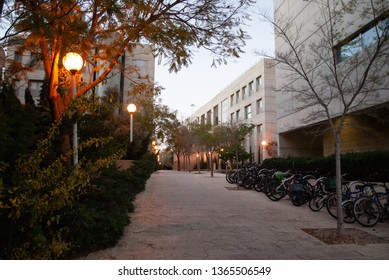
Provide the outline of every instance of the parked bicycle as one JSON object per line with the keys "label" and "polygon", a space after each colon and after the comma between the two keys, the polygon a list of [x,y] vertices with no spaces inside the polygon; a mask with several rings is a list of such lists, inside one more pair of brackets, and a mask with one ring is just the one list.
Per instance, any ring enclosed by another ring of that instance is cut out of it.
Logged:
{"label": "parked bicycle", "polygon": [[[372,183],[369,187],[371,196],[361,196],[357,199],[355,201],[352,208],[354,216],[357,222],[363,226],[367,227],[371,227],[375,225],[380,221],[381,223],[385,219],[389,218],[389,188],[384,185],[375,186]],[[384,191],[378,192],[375,190],[379,187],[383,187]]]}
{"label": "parked bicycle", "polygon": [[[347,223],[354,223],[355,219],[352,210],[352,206],[356,198],[360,196],[368,193],[369,183],[358,180],[355,181],[342,181],[342,211],[343,221]],[[337,210],[338,206],[337,201],[337,196],[335,192],[328,197],[326,205],[327,210],[330,215],[336,219],[337,219]]]}

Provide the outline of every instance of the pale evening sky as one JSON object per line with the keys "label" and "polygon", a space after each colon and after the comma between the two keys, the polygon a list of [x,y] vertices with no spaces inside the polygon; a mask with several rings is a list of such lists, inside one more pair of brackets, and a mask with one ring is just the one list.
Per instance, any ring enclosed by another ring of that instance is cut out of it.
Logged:
{"label": "pale evening sky", "polygon": [[156,83],[164,88],[161,95],[162,104],[166,105],[173,110],[178,110],[177,117],[181,120],[190,117],[191,114],[204,105],[228,85],[261,59],[255,52],[256,50],[261,51],[274,52],[274,37],[272,27],[267,23],[261,22],[258,13],[259,9],[269,11],[272,15],[272,11],[273,0],[258,0],[258,3],[252,8],[253,12],[251,20],[245,28],[252,38],[245,43],[244,52],[239,59],[229,60],[227,65],[221,65],[216,68],[211,67],[212,61],[212,57],[210,53],[205,50],[198,50],[188,68],[184,68],[177,73],[169,73],[168,66],[164,65],[164,60],[160,65],[156,60],[155,79]]}

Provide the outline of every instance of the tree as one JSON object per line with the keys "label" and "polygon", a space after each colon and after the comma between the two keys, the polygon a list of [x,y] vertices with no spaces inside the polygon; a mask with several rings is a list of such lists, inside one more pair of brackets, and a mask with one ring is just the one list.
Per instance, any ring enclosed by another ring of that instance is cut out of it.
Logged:
{"label": "tree", "polygon": [[242,148],[241,146],[244,139],[253,128],[255,126],[251,124],[241,123],[242,124],[228,125],[223,124],[212,127],[212,126],[208,124],[193,124],[192,130],[194,135],[196,135],[194,140],[195,146],[197,146],[198,151],[204,150],[209,157],[211,176],[213,176],[213,155],[215,151],[220,151],[220,148],[231,150],[233,150],[237,157],[238,162],[238,157],[237,152]]}
{"label": "tree", "polygon": [[[13,5],[4,5],[2,22],[8,21],[8,27],[1,41],[13,39],[17,35],[22,35],[25,40],[20,50],[30,50],[37,62],[42,64],[49,81],[49,89],[48,93],[53,120],[58,120],[71,101],[71,96],[64,84],[64,78],[69,74],[64,71],[60,61],[64,54],[71,50],[81,53],[90,73],[90,77],[84,77],[82,86],[78,87],[77,96],[84,94],[109,77],[112,69],[120,69],[128,74],[137,70],[133,67],[122,70],[118,59],[127,51],[131,52],[138,43],[152,45],[156,56],[167,59],[170,71],[179,71],[182,66],[188,66],[191,62],[194,48],[205,48],[214,55],[214,65],[226,62],[226,58],[239,56],[245,41],[249,36],[240,28],[248,18],[246,11],[254,2],[253,0],[230,1],[208,0],[195,1],[191,0],[114,1],[108,0],[69,0],[65,1],[53,0],[22,1],[16,0]],[[63,140],[62,154],[71,148],[66,136]]]}
{"label": "tree", "polygon": [[[341,187],[341,134],[345,124],[346,117],[350,114],[378,103],[377,100],[383,100],[388,88],[388,71],[387,62],[389,58],[388,2],[379,0],[366,1],[358,0],[340,1],[316,0],[306,4],[319,11],[315,16],[315,23],[310,30],[306,21],[300,25],[285,15],[278,14],[274,20],[267,15],[263,15],[265,19],[273,24],[277,41],[280,47],[276,52],[273,58],[287,81],[282,86],[281,91],[293,97],[295,111],[305,111],[307,117],[301,120],[309,125],[322,120],[327,122],[326,129],[332,133],[335,144],[336,178],[336,188],[338,208],[337,229],[338,234],[343,234]],[[350,30],[359,30],[357,36],[350,35]],[[356,24],[363,23],[364,28]]]}
{"label": "tree", "polygon": [[26,105],[35,106],[35,103],[31,93],[29,89],[27,87],[25,90],[25,103]]}
{"label": "tree", "polygon": [[174,153],[177,159],[177,170],[180,171],[181,169],[181,157],[185,152],[187,135],[188,131],[187,127],[183,125],[177,120],[174,120],[169,123],[165,125],[166,131],[165,130],[166,136],[165,140],[167,145],[167,150],[169,150]]}
{"label": "tree", "polygon": [[227,126],[225,126],[225,136],[223,144],[229,151],[231,151],[235,152],[236,162],[237,166],[239,163],[239,159],[240,151],[244,151],[244,147],[242,150],[242,143],[247,135],[250,133],[255,126],[252,124],[242,123],[238,123],[240,124],[235,124]]}

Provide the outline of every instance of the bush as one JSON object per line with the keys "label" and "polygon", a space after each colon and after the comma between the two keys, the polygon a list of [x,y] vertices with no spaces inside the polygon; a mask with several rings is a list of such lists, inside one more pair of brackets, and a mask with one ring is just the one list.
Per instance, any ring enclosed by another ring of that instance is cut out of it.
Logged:
{"label": "bush", "polygon": [[[389,152],[385,151],[370,151],[372,152],[358,153],[348,153],[341,156],[341,161],[342,173],[347,175],[350,180],[358,180],[382,182],[389,182],[388,164],[389,160]],[[335,176],[335,158],[333,154],[332,156],[317,158],[276,158],[266,159],[263,163],[264,168],[281,170],[282,172],[290,169],[294,171],[309,172],[315,172],[324,176]]]}

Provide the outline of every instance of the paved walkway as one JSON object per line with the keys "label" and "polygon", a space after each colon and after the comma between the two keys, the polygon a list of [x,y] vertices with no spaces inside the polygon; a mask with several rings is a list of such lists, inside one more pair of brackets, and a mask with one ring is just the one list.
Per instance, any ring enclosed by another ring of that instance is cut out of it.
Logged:
{"label": "paved walkway", "polygon": [[[130,215],[131,223],[126,229],[122,238],[115,247],[89,254],[85,259],[150,259],[182,260],[223,259],[371,259],[389,259],[389,244],[347,245],[327,245],[301,230],[303,228],[336,228],[336,220],[329,216],[324,208],[319,212],[311,212],[307,205],[295,208],[287,198],[277,202],[270,201],[264,194],[249,190],[236,190],[233,185],[227,183],[223,174],[216,174],[212,178],[208,172],[200,174],[171,171],[158,171],[151,176],[143,193],[139,194],[135,202],[135,212]],[[357,224],[347,225],[389,239],[389,222],[385,221],[372,228],[363,228]]]}

